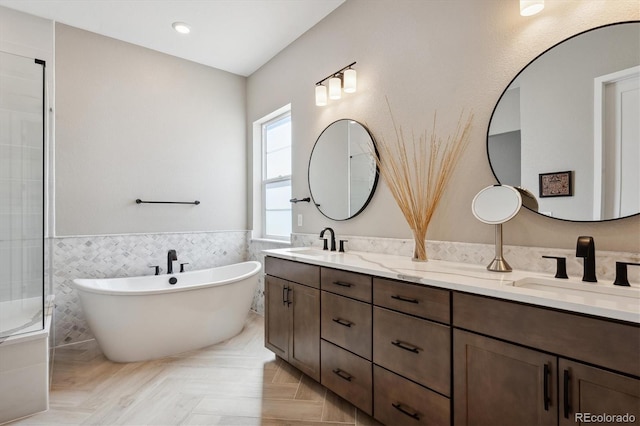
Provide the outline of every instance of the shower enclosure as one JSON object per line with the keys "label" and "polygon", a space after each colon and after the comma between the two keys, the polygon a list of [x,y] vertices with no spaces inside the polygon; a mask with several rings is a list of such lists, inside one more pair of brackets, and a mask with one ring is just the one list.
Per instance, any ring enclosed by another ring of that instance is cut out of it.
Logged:
{"label": "shower enclosure", "polygon": [[0,343],[12,336],[42,330],[44,325],[44,175],[45,98],[44,93],[45,63],[41,60],[0,52]]}

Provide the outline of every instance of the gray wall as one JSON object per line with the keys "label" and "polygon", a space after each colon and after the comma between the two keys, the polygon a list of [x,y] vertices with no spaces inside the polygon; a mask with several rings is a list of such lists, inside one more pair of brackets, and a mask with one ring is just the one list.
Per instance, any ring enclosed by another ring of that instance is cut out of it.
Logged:
{"label": "gray wall", "polygon": [[[245,229],[246,196],[245,141],[246,78],[68,26],[56,24],[56,90],[56,179],[56,235],[85,235],[130,233]],[[135,205],[135,198],[175,201],[201,201],[200,206],[164,205]]]}
{"label": "gray wall", "polygon": [[[434,240],[491,243],[494,229],[475,220],[470,211],[471,199],[481,188],[495,183],[485,153],[487,128],[491,113],[501,93],[518,71],[547,48],[576,33],[607,23],[640,18],[637,0],[580,1],[546,0],[544,12],[532,17],[520,17],[517,1],[489,0],[473,1],[449,0],[415,1],[403,0],[387,1],[349,0],[248,78],[248,124],[291,101],[293,122],[293,197],[307,197],[306,168],[313,144],[324,127],[339,118],[351,118],[367,124],[376,139],[393,137],[393,130],[385,98],[389,100],[396,120],[408,132],[429,130],[434,111],[438,110],[438,132],[445,136],[452,132],[462,109],[476,113],[470,145],[455,174],[429,229],[428,238]],[[599,249],[640,252],[640,216],[604,223],[574,223],[545,218],[523,209],[516,218],[505,225],[505,243],[515,245],[572,248],[578,235],[594,235]],[[384,182],[364,212],[352,220],[340,222],[327,220],[311,204],[299,203],[293,206],[293,216],[304,214],[303,227],[293,223],[293,232],[315,233],[329,224],[338,234],[387,237],[411,238],[410,231]],[[314,105],[314,85],[317,80],[357,60],[358,92],[329,103],[325,108]]]}

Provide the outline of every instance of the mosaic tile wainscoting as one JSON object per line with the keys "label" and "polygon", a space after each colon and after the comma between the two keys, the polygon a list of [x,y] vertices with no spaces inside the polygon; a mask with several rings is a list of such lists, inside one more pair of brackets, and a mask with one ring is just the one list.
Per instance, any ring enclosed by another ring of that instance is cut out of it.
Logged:
{"label": "mosaic tile wainscoting", "polygon": [[[567,271],[570,276],[581,277],[583,270],[583,260],[575,257],[575,250],[564,249],[516,246],[504,245],[503,250],[503,256],[514,269],[544,273],[555,274],[556,265],[554,259],[543,259],[542,255],[564,256],[567,260]],[[466,243],[428,240],[427,245],[428,259],[483,265],[487,265],[495,258],[495,248],[493,244]],[[412,239],[377,238],[339,235],[335,238],[348,239],[346,250],[392,254],[412,257],[414,244]],[[615,261],[632,262],[640,262],[640,253],[601,251],[596,251],[596,273],[599,281],[612,283],[615,278]],[[292,246],[310,246],[321,247],[317,234],[292,234]],[[640,268],[627,268],[630,282],[640,282]]]}
{"label": "mosaic tile wainscoting", "polygon": [[154,274],[150,265],[160,265],[164,274],[167,266],[167,251],[174,248],[178,255],[178,262],[188,262],[187,270],[202,269],[245,261],[247,257],[249,232],[245,231],[221,231],[219,232],[185,233],[140,234],[100,236],[63,237],[52,239],[52,281],[56,307],[54,328],[55,346],[87,340],[94,338],[86,323],[77,293],[72,287],[72,280],[76,278],[106,278],[147,275]]}

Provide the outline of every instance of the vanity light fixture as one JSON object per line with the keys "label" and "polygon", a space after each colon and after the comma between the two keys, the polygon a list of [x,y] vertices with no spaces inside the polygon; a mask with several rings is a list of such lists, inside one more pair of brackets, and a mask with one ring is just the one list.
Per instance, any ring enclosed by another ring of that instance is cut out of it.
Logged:
{"label": "vanity light fixture", "polygon": [[521,16],[530,16],[534,15],[538,13],[544,9],[544,0],[520,0],[520,12]]}
{"label": "vanity light fixture", "polygon": [[315,92],[316,106],[323,106],[327,105],[327,89],[325,85],[319,83],[316,85]]}
{"label": "vanity light fixture", "polygon": [[340,77],[335,76],[329,79],[329,98],[333,100],[336,100],[341,98],[342,86],[342,81]]}
{"label": "vanity light fixture", "polygon": [[187,24],[183,22],[173,22],[172,26],[174,30],[181,34],[189,34],[191,30],[190,26]]}
{"label": "vanity light fixture", "polygon": [[[357,85],[356,76],[356,71],[351,68],[357,62],[353,62],[345,67],[333,73],[316,83],[315,92],[315,101],[317,106],[323,106],[327,105],[327,98],[334,100],[340,99],[342,95],[342,90],[346,93],[352,93],[356,92]],[[327,87],[324,83],[328,80],[328,95],[327,92]]]}

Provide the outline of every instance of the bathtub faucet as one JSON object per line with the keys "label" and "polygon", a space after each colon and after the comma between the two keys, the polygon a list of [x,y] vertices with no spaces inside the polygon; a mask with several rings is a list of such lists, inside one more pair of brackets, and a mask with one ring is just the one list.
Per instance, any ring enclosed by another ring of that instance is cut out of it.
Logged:
{"label": "bathtub faucet", "polygon": [[177,255],[176,250],[172,250],[174,249],[168,251],[167,260],[167,274],[173,274],[173,261],[177,261]]}

